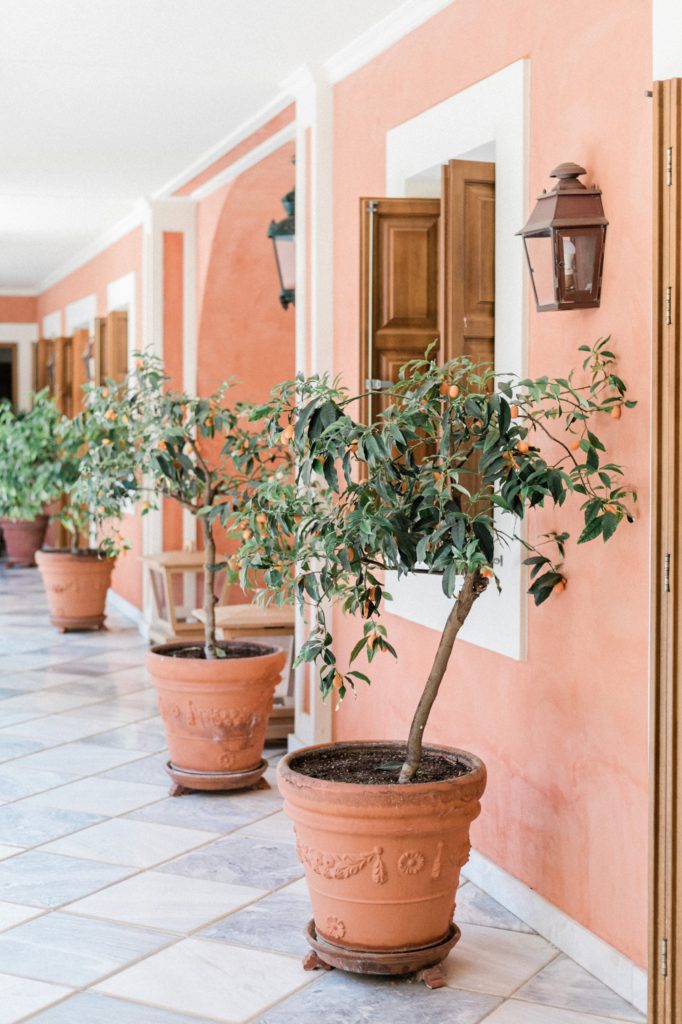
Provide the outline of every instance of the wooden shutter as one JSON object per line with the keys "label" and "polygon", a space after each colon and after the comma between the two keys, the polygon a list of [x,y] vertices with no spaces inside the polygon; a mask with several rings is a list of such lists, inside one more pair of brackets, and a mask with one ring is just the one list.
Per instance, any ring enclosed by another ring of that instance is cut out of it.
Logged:
{"label": "wooden shutter", "polygon": [[71,400],[71,415],[76,416],[82,411],[85,397],[83,386],[89,381],[88,362],[90,355],[90,334],[88,329],[84,328],[74,332],[72,343]]}
{"label": "wooden shutter", "polygon": [[71,345],[72,339],[67,337],[54,338],[52,356],[52,379],[53,397],[58,408],[63,414],[71,415]]}
{"label": "wooden shutter", "polygon": [[475,362],[487,362],[494,366],[495,230],[495,167],[493,163],[453,160],[442,168],[442,261],[441,326],[443,341],[443,357],[445,361],[464,354]]}
{"label": "wooden shutter", "polygon": [[653,296],[654,386],[653,393],[653,534],[652,561],[653,599],[651,689],[651,851],[650,855],[652,891],[650,900],[648,1020],[657,1024],[677,1024],[682,1018],[682,777],[682,766],[682,681],[680,671],[682,652],[682,574],[679,569],[682,554],[682,525],[679,514],[682,501],[682,393],[680,386],[682,359],[682,79],[654,83],[654,269]]}
{"label": "wooden shutter", "polygon": [[101,367],[102,379],[122,380],[126,376],[128,369],[128,314],[124,311],[115,311],[107,315],[103,331],[100,321],[101,355]]}
{"label": "wooden shutter", "polygon": [[50,366],[52,355],[53,344],[52,339],[40,338],[36,344],[36,366],[35,385],[37,392],[47,387],[52,387],[52,383],[50,377]]}
{"label": "wooden shutter", "polygon": [[429,346],[440,338],[438,309],[440,200],[436,199],[364,199],[360,201],[361,228],[360,335],[361,392],[365,392],[367,379],[374,381],[372,398],[365,401],[362,415],[368,420],[376,416],[384,404],[381,394],[382,382],[394,382],[402,365],[409,360],[422,357]]}

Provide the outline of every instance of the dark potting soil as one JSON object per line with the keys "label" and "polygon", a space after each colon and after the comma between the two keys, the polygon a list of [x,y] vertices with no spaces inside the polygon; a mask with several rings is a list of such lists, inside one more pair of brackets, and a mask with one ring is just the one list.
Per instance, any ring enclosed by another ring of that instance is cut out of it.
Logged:
{"label": "dark potting soil", "polygon": [[[406,745],[386,745],[388,746],[354,747],[318,751],[295,758],[290,764],[291,768],[304,775],[323,780],[369,785],[383,785],[397,783],[406,752]],[[459,777],[470,772],[469,766],[453,757],[448,757],[441,754],[424,751],[419,769],[412,781],[416,783],[443,781]]]}
{"label": "dark potting soil", "polygon": [[[242,643],[235,641],[217,642],[216,647],[225,653],[216,660],[226,660],[238,658],[245,658],[258,657],[273,653],[277,649],[270,646],[250,643]],[[176,647],[169,645],[161,652],[166,656],[176,658],[199,659],[205,659],[205,653],[203,645],[197,644],[183,644]]]}

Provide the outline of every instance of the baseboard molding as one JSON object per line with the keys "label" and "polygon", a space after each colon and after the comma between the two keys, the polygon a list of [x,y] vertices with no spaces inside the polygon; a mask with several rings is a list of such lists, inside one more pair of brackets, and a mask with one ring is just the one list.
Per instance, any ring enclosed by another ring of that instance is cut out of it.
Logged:
{"label": "baseboard molding", "polygon": [[110,589],[107,596],[107,606],[130,620],[133,624],[137,626],[139,632],[147,641],[149,638],[149,627],[140,609],[119,594]]}
{"label": "baseboard molding", "polygon": [[643,1013],[647,1010],[647,972],[621,953],[481,854],[472,850],[470,859],[463,872],[464,876],[518,917],[559,949]]}

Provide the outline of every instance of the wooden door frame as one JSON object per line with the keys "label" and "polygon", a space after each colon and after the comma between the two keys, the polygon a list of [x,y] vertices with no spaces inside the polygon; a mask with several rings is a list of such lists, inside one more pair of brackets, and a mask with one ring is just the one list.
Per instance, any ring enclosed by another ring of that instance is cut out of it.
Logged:
{"label": "wooden door frame", "polygon": [[12,353],[12,385],[13,407],[19,408],[19,376],[18,372],[19,354],[19,343],[12,341],[2,341],[0,344],[0,350],[10,350]]}
{"label": "wooden door frame", "polygon": [[649,995],[648,1017],[650,1024],[676,1024],[682,1017],[682,837],[682,731],[681,625],[682,577],[677,568],[682,554],[682,418],[682,334],[681,329],[682,303],[682,78],[654,83],[653,341],[652,470],[652,599],[650,737],[650,844]]}

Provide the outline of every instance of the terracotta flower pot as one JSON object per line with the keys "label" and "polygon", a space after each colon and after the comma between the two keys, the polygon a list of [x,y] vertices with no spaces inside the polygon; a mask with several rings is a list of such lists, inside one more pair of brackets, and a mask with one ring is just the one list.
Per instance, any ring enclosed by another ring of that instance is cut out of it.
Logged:
{"label": "terracotta flower pot", "polygon": [[405,784],[359,784],[318,779],[297,771],[296,765],[318,751],[350,752],[375,748],[388,749],[391,760],[401,760],[398,744],[361,742],[319,745],[287,754],[278,765],[278,784],[285,801],[284,810],[294,823],[299,857],[304,866],[312,903],[316,935],[342,949],[390,953],[420,949],[442,942],[450,931],[460,870],[470,856],[469,827],[480,811],[480,799],[486,784],[486,768],[478,758],[464,751],[443,747],[427,747],[428,751],[465,764],[470,769],[466,774],[443,781]]}
{"label": "terracotta flower pot", "polygon": [[36,553],[43,544],[48,521],[48,516],[42,515],[31,521],[13,521],[5,519],[0,519],[0,524],[5,542],[8,565],[15,565],[34,566]]}
{"label": "terracotta flower pot", "polygon": [[[173,657],[170,652],[191,648],[197,648],[197,644],[177,643],[156,646],[147,654],[146,662],[157,691],[160,714],[164,722],[172,768],[180,772],[214,774],[255,772],[260,766],[268,719],[272,707],[274,691],[287,658],[286,651],[259,643],[230,641],[221,644],[228,657],[209,660],[202,657]],[[223,788],[198,779],[195,788]]]}
{"label": "terracotta flower pot", "polygon": [[100,629],[105,619],[104,608],[115,559],[99,558],[96,553],[84,552],[75,554],[65,551],[39,551],[35,557],[43,578],[52,623],[63,632],[67,630]]}

